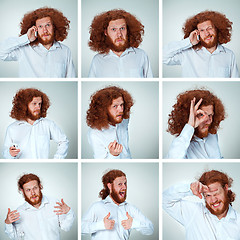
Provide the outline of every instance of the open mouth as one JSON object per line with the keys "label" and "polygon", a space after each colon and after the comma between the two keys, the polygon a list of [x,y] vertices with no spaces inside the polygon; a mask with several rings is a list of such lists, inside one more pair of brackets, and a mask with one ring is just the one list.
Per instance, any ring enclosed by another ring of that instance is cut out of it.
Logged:
{"label": "open mouth", "polygon": [[125,191],[121,191],[120,193],[119,191],[119,195],[123,198],[125,197]]}
{"label": "open mouth", "polygon": [[218,202],[211,205],[214,209],[215,209],[219,207],[221,203],[222,202]]}

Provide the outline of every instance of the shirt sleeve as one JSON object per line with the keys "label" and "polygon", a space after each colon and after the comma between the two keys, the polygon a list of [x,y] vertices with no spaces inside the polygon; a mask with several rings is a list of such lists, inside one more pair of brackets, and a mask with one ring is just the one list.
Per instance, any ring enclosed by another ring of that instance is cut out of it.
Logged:
{"label": "shirt sleeve", "polygon": [[232,53],[232,62],[231,66],[232,64],[231,71],[231,78],[239,78],[239,74],[237,65],[236,60],[234,53]]}
{"label": "shirt sleeve", "polygon": [[19,223],[18,225],[16,221],[15,223],[9,224],[5,224],[5,233],[7,234],[10,239],[14,240],[23,239],[24,237],[24,232],[22,231],[21,230],[19,226]]}
{"label": "shirt sleeve", "polygon": [[141,234],[145,235],[149,235],[153,234],[154,230],[154,227],[151,221],[146,217],[145,217],[139,209],[133,206],[131,206],[129,213],[129,214],[133,219],[132,226],[131,228],[141,232]]}
{"label": "shirt sleeve", "polygon": [[120,159],[120,154],[117,156],[112,155],[109,151],[108,146],[105,146],[101,138],[97,132],[97,129],[96,131],[93,129],[89,129],[88,134],[88,139],[89,143],[91,146],[93,150],[95,160],[96,159]]}
{"label": "shirt sleeve", "polygon": [[97,231],[106,230],[105,228],[103,219],[99,219],[97,215],[98,211],[97,207],[94,203],[83,217],[81,223],[81,233],[84,234],[91,234],[97,232]]}
{"label": "shirt sleeve", "polygon": [[167,65],[181,65],[183,58],[183,51],[187,49],[192,47],[192,45],[189,38],[187,38],[180,41],[174,42],[169,43],[168,45],[163,48],[163,63]]}
{"label": "shirt sleeve", "polygon": [[182,183],[173,186],[167,189],[163,192],[162,199],[163,209],[172,217],[176,220],[183,225],[186,225],[191,220],[193,215],[196,210],[196,203],[189,201],[187,201],[182,199],[188,196],[193,196],[192,192],[190,189],[190,184],[182,184]]}
{"label": "shirt sleeve", "polygon": [[67,67],[66,78],[74,78],[76,77],[74,63],[73,65],[72,55],[70,49],[68,49],[68,58]]}
{"label": "shirt sleeve", "polygon": [[51,139],[55,141],[57,144],[57,150],[54,156],[54,159],[62,159],[66,157],[68,152],[68,148],[69,142],[66,136],[60,128],[53,122],[51,122],[50,125],[50,129]]}
{"label": "shirt sleeve", "polygon": [[170,147],[168,154],[166,158],[175,159],[182,159],[186,158],[187,151],[194,133],[194,129],[191,125],[187,124],[186,124],[183,129],[180,135],[174,139]]}
{"label": "shirt sleeve", "polygon": [[19,37],[12,37],[7,39],[0,44],[0,58],[5,61],[16,61],[19,59],[20,55],[20,47],[21,47],[30,43],[29,38],[28,40],[27,34],[26,34]]}
{"label": "shirt sleeve", "polygon": [[4,158],[7,159],[14,159],[17,157],[12,157],[9,152],[9,148],[11,147],[13,143],[11,137],[10,130],[9,132],[9,128],[8,126],[6,133],[4,142],[3,151],[2,153]]}
{"label": "shirt sleeve", "polygon": [[69,231],[72,226],[72,225],[74,221],[74,217],[75,219],[74,213],[72,209],[71,208],[67,214],[60,215],[59,219],[60,221],[60,228],[65,231]]}
{"label": "shirt sleeve", "polygon": [[143,69],[144,73],[143,74],[144,78],[153,78],[152,68],[151,70],[151,68],[149,59],[146,53],[144,53],[144,71]]}

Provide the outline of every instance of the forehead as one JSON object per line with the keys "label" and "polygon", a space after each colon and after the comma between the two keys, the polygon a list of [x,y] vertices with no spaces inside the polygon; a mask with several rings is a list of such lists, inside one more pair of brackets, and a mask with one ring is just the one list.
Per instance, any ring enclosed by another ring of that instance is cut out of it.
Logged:
{"label": "forehead", "polygon": [[206,20],[208,21],[205,21],[201,23],[200,22],[197,26],[198,29],[205,29],[209,27],[213,27],[214,26],[210,20]]}
{"label": "forehead", "polygon": [[121,97],[116,98],[118,99],[113,99],[112,104],[113,105],[120,105],[120,104],[124,103],[123,98]]}
{"label": "forehead", "polygon": [[33,103],[38,102],[42,102],[42,98],[40,97],[33,97],[32,101],[30,102]]}
{"label": "forehead", "polygon": [[37,19],[36,21],[36,25],[41,25],[46,24],[50,22],[51,23],[52,22],[50,17],[43,17],[45,18]]}
{"label": "forehead", "polygon": [[34,186],[38,186],[38,184],[37,180],[31,180],[33,181],[29,181],[28,183],[23,184],[23,188],[25,189],[30,188]]}
{"label": "forehead", "polygon": [[222,190],[223,189],[222,185],[218,182],[216,182],[208,185],[209,191],[206,192],[206,194],[218,192]]}
{"label": "forehead", "polygon": [[213,109],[213,105],[210,105],[206,106],[201,106],[200,109],[202,110],[209,115],[209,114],[213,114],[214,113]]}
{"label": "forehead", "polygon": [[118,20],[114,20],[110,21],[108,27],[117,27],[126,25],[126,23],[125,19],[116,19]]}
{"label": "forehead", "polygon": [[127,181],[125,180],[127,180],[125,176],[120,177],[114,178],[116,179],[112,182],[118,184],[119,183],[123,183]]}

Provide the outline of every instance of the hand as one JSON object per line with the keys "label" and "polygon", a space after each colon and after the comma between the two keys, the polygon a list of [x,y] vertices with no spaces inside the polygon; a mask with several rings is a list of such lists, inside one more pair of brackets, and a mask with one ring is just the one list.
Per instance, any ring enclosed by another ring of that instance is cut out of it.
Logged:
{"label": "hand", "polygon": [[117,156],[122,152],[123,148],[121,144],[118,144],[116,140],[113,141],[115,142],[111,142],[108,146],[110,152],[113,156]]}
{"label": "hand", "polygon": [[35,41],[37,37],[35,36],[35,32],[37,32],[37,27],[36,26],[32,26],[32,27],[28,29],[27,34],[29,41],[31,42]]}
{"label": "hand", "polygon": [[208,186],[204,185],[198,181],[191,183],[190,187],[193,194],[200,198],[201,199],[202,199],[202,195],[201,194],[206,192],[210,190],[209,189]]}
{"label": "hand", "polygon": [[104,223],[105,229],[111,230],[112,229],[113,229],[115,222],[114,220],[109,220],[110,215],[110,211],[106,217],[104,217]]}
{"label": "hand", "polygon": [[53,207],[58,209],[59,210],[54,210],[54,211],[56,214],[57,215],[67,214],[70,210],[71,209],[63,200],[62,198],[61,201],[62,202],[57,202],[55,203],[59,205],[60,206],[55,206]]}
{"label": "hand", "polygon": [[197,36],[199,35],[199,31],[197,29],[193,31],[192,31],[189,36],[190,41],[193,46],[198,44],[200,40],[199,41]]}
{"label": "hand", "polygon": [[7,216],[5,220],[6,225],[7,224],[10,224],[18,220],[19,220],[20,214],[16,211],[18,210],[11,211],[9,207],[8,210]]}
{"label": "hand", "polygon": [[207,116],[203,110],[199,109],[198,109],[202,101],[202,98],[198,101],[196,105],[195,104],[196,98],[194,97],[192,101],[191,99],[190,112],[189,117],[188,124],[195,128],[196,128],[203,122],[207,120]]}
{"label": "hand", "polygon": [[20,151],[20,149],[18,149],[15,147],[11,146],[9,149],[9,152],[12,157],[16,157]]}
{"label": "hand", "polygon": [[128,213],[127,211],[126,214],[126,215],[128,219],[126,220],[121,221],[121,224],[124,228],[126,230],[130,229],[132,226],[133,219]]}

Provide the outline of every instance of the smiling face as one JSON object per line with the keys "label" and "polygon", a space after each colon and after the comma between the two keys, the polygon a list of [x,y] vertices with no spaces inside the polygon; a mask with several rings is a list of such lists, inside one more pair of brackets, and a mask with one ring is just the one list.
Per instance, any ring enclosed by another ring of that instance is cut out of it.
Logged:
{"label": "smiling face", "polygon": [[198,30],[200,35],[200,39],[202,46],[203,46],[207,48],[211,48],[216,47],[217,43],[217,33],[216,29],[210,20],[203,22],[198,24],[197,27]]}
{"label": "smiling face", "polygon": [[128,47],[127,34],[127,27],[125,19],[116,19],[118,20],[114,20],[110,21],[106,31],[105,32],[106,37],[107,35],[107,39],[106,40],[111,49],[116,52],[123,52]]}
{"label": "smiling face", "polygon": [[54,39],[54,29],[51,18],[49,17],[43,17],[45,18],[37,19],[36,21],[36,25],[38,32],[38,36],[39,42],[43,44],[44,45],[48,45],[53,43]]}
{"label": "smiling face", "polygon": [[40,97],[33,97],[32,101],[28,104],[28,118],[32,119],[30,120],[35,120],[39,119],[41,114],[42,98]]}
{"label": "smiling face", "polygon": [[204,195],[206,206],[211,213],[215,215],[220,219],[226,216],[229,206],[229,201],[227,195],[228,191],[228,187],[227,183],[223,189],[222,185],[218,182],[216,182],[208,185],[209,191],[207,191]]}
{"label": "smiling face", "polygon": [[195,135],[199,137],[199,138],[203,138],[208,136],[208,134],[209,128],[213,120],[214,111],[213,106],[214,105],[210,105],[206,106],[201,106],[200,108],[203,112],[204,110],[204,116],[202,113],[200,117],[206,117],[206,120],[204,121],[197,127]]}
{"label": "smiling face", "polygon": [[24,195],[26,201],[30,204],[35,207],[39,207],[41,203],[42,199],[42,196],[41,189],[37,181],[38,180],[33,180],[26,183],[23,186],[23,187],[22,191]]}
{"label": "smiling face", "polygon": [[117,205],[118,203],[118,205],[126,200],[127,194],[127,180],[125,176],[121,176],[123,177],[118,177],[114,180],[112,184],[110,183],[108,183],[108,187],[110,191],[110,196]]}
{"label": "smiling face", "polygon": [[118,97],[118,98],[113,100],[111,105],[108,108],[108,110],[109,122],[113,125],[117,124],[122,122],[123,118],[124,106],[124,102],[122,97]]}

